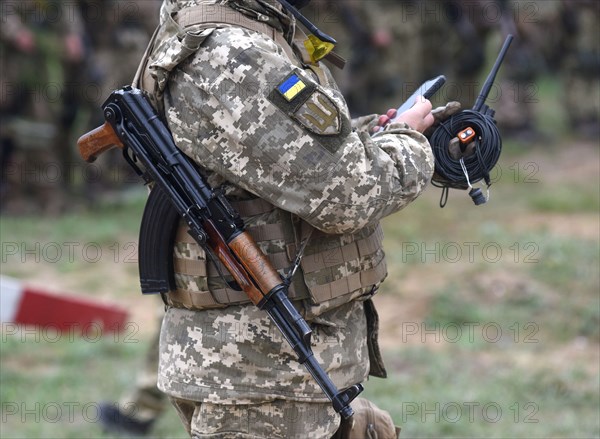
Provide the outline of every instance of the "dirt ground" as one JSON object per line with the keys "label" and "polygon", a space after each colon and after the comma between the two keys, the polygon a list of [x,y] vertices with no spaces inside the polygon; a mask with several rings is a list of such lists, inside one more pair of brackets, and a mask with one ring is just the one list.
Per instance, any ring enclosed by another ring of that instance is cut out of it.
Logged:
{"label": "dirt ground", "polygon": [[[383,349],[397,349],[402,338],[403,322],[419,322],[425,319],[430,309],[431,292],[441,290],[449,279],[460,278],[464,267],[459,264],[437,264],[434,271],[428,264],[417,264],[404,271],[399,294],[380,294],[374,298],[380,317],[380,342]],[[565,145],[544,155],[537,150],[518,159],[524,163],[533,162],[539,165],[539,179],[553,188],[563,183],[571,185],[590,185],[600,189],[600,145],[588,142],[575,145]],[[565,238],[575,238],[600,243],[600,215],[596,212],[556,213],[545,212],[514,216],[506,226],[509,231],[532,232],[540,231]],[[567,357],[570,361],[588,365],[590,374],[597,375],[600,356],[600,346],[580,337],[547,352],[523,351],[514,357],[524,365],[560,368]],[[557,297],[566,292],[553,290],[551,286],[540,286],[535,280],[508,269],[500,269],[473,277],[471,282],[499,300],[503,300],[505,295],[534,289],[542,290],[545,297]],[[434,350],[452,347],[443,343],[436,343],[432,337],[426,340]],[[405,337],[407,341],[422,344],[420,337]]]}
{"label": "dirt ground", "polygon": [[[426,291],[439,290],[450,277],[460,275],[460,266],[445,267],[447,270],[432,270],[423,264],[407,271],[401,287],[403,294],[396,296],[376,296],[382,327],[383,346],[393,346],[396,339],[392,329],[402,317],[414,320],[422,318],[428,308]],[[551,185],[556,185],[562,182],[575,185],[590,185],[600,189],[600,145],[592,142],[581,142],[577,144],[566,144],[546,154],[541,154],[539,149],[518,159],[523,163],[536,163],[539,167],[539,174],[535,177]],[[600,242],[600,216],[597,212],[551,213],[536,213],[513,217],[506,226],[512,230],[543,230],[555,235],[578,238]],[[496,275],[496,281],[504,284],[509,288],[520,281],[514,278],[514,273],[501,272]]]}

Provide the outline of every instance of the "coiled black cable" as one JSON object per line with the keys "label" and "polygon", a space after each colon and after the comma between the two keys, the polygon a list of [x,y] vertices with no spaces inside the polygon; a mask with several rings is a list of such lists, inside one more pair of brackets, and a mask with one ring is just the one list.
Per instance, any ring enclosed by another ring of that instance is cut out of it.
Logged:
{"label": "coiled black cable", "polygon": [[[493,110],[488,108],[485,112],[470,110],[465,110],[451,117],[440,125],[430,137],[430,141],[435,159],[435,171],[434,182],[437,186],[464,189],[481,180],[485,181],[488,187],[491,183],[489,173],[496,164],[500,156],[502,147],[502,141],[493,116]],[[449,148],[450,141],[460,132],[470,126],[475,132],[475,153],[462,159],[468,174],[468,182],[460,160],[452,157]]]}

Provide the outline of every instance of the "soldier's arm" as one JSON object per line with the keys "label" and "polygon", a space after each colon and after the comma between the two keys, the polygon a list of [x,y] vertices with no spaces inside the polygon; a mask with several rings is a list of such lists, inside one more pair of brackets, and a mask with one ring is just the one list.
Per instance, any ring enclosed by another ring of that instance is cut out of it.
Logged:
{"label": "soldier's arm", "polygon": [[433,155],[425,137],[404,123],[391,123],[375,138],[371,138],[368,132],[353,130],[344,98],[333,88],[319,85],[314,77],[295,67],[275,43],[259,34],[239,29],[216,30],[201,50],[174,72],[165,95],[165,104],[170,126],[178,146],[199,163],[237,185],[268,200],[277,206],[298,215],[316,227],[328,233],[352,232],[401,209],[418,196],[427,185],[433,172]]}

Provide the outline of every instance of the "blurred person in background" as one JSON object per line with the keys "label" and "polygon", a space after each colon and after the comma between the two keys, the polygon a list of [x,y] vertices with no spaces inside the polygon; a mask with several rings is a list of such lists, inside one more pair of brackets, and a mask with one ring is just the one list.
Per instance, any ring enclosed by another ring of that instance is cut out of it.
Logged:
{"label": "blurred person in background", "polygon": [[351,114],[356,117],[386,108],[387,103],[381,101],[382,96],[398,96],[395,89],[402,80],[398,81],[399,71],[392,76],[387,66],[395,57],[390,58],[390,46],[394,43],[392,31],[396,27],[390,27],[385,17],[389,12],[386,7],[391,3],[378,0],[371,1],[343,0],[333,2],[326,0],[313,0],[302,10],[308,18],[327,33],[336,37],[339,54],[348,61],[344,69],[332,69],[332,74],[338,86],[346,98]]}
{"label": "blurred person in background", "polygon": [[156,423],[170,405],[167,396],[157,388],[158,373],[160,324],[164,313],[164,304],[160,309],[158,325],[154,334],[151,339],[149,347],[141,367],[136,374],[134,384],[114,402],[104,401],[99,406],[99,420],[100,426],[104,431],[115,434],[132,435],[147,435],[151,433]]}
{"label": "blurred person in background", "polygon": [[[423,51],[430,63],[425,76],[431,76],[438,72],[446,73],[457,86],[447,88],[447,99],[460,101],[464,109],[471,106],[488,62],[486,52],[490,38],[504,37],[511,32],[516,37],[500,74],[498,85],[490,100],[496,100],[496,118],[504,136],[524,142],[548,140],[538,127],[539,99],[539,81],[545,74],[557,78],[561,88],[563,107],[568,119],[571,133],[593,139],[599,136],[600,68],[600,2],[589,0],[574,1],[564,0],[535,1],[519,0],[468,0],[439,2],[443,12],[440,16],[449,19],[450,28],[444,22],[439,29],[446,29],[445,45],[441,40],[427,47],[437,47],[443,52],[442,56],[428,56],[436,52],[428,49]],[[427,42],[431,33],[426,30],[421,39]]]}
{"label": "blurred person in background", "polygon": [[[85,123],[90,128],[102,123],[101,115],[97,110],[112,91],[132,82],[138,63],[156,26],[161,0],[79,0],[79,6],[85,19],[86,41],[90,48],[87,68],[79,80],[86,80],[94,85],[95,99],[86,99],[74,103],[73,108],[85,108],[87,116]],[[100,157],[94,165],[102,170],[100,178],[83,182],[85,186],[86,199],[92,202],[99,197],[117,198],[125,186],[137,183],[137,177],[118,152],[112,151]]]}
{"label": "blurred person in background", "polygon": [[126,183],[135,181],[129,168],[113,154],[103,156],[90,174],[83,171],[85,165],[74,152],[74,140],[79,132],[98,123],[98,108],[112,90],[131,82],[137,66],[136,62],[143,52],[156,24],[160,0],[118,1],[85,0],[69,1],[1,0],[2,24],[0,35],[2,70],[0,105],[1,164],[2,168],[1,191],[3,213],[43,212],[57,214],[76,203],[84,191],[86,201],[91,204],[108,188],[119,192]]}
{"label": "blurred person in background", "polygon": [[562,61],[563,75],[563,97],[569,120],[571,131],[588,139],[597,141],[600,136],[600,2],[593,0],[563,0],[563,32],[566,38],[565,50],[553,58]]}
{"label": "blurred person in background", "polygon": [[2,145],[2,212],[22,213],[34,211],[38,212],[59,213],[66,207],[68,194],[70,190],[69,168],[73,162],[74,155],[71,144],[66,141],[61,133],[68,118],[65,112],[64,97],[72,91],[67,88],[69,72],[79,68],[85,56],[83,21],[78,6],[72,2],[40,2],[31,0],[19,1],[1,0],[0,5],[3,14],[0,32],[0,54],[2,69],[0,100],[0,133]]}
{"label": "blurred person in background", "polygon": [[[93,116],[88,123],[93,127],[101,123],[97,109],[113,90],[131,83],[142,55],[158,22],[158,14],[162,0],[138,0],[125,2],[117,0],[80,0],[80,5],[87,32],[87,42],[91,48],[89,78],[94,80],[99,90],[99,100],[93,102]],[[149,433],[168,405],[167,397],[157,389],[158,345],[158,331],[161,323],[158,322],[156,332],[152,338],[146,354],[134,380],[134,384],[113,402],[106,401],[101,403],[99,422],[102,429],[110,433],[144,435]],[[123,160],[119,152],[113,151],[100,157],[99,161],[105,172],[104,179],[86,187],[86,191],[93,199],[109,190],[122,191],[127,182],[138,184],[137,177]],[[164,306],[161,301],[158,309],[161,318],[164,313]],[[109,196],[119,196],[117,192]]]}

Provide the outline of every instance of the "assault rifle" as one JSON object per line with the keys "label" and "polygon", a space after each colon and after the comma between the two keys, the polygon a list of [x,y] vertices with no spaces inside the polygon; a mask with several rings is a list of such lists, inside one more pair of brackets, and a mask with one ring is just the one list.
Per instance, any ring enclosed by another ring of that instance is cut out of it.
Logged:
{"label": "assault rifle", "polygon": [[[154,183],[153,192],[167,197],[176,211],[186,222],[189,228],[188,232],[206,252],[221,261],[253,304],[267,312],[296,354],[300,363],[304,365],[331,401],[334,408],[345,420],[354,414],[350,404],[363,389],[362,384],[356,384],[340,392],[314,357],[311,347],[311,329],[287,297],[288,283],[282,279],[245,229],[243,221],[221,192],[209,187],[191,160],[176,147],[171,134],[140,90],[128,86],[113,92],[103,105],[105,124],[82,136],[77,143],[84,161],[91,162],[100,154],[116,146],[123,149],[124,155],[132,167],[149,183]],[[169,261],[165,259],[163,267],[168,267]],[[143,172],[135,161],[142,163]]]}

